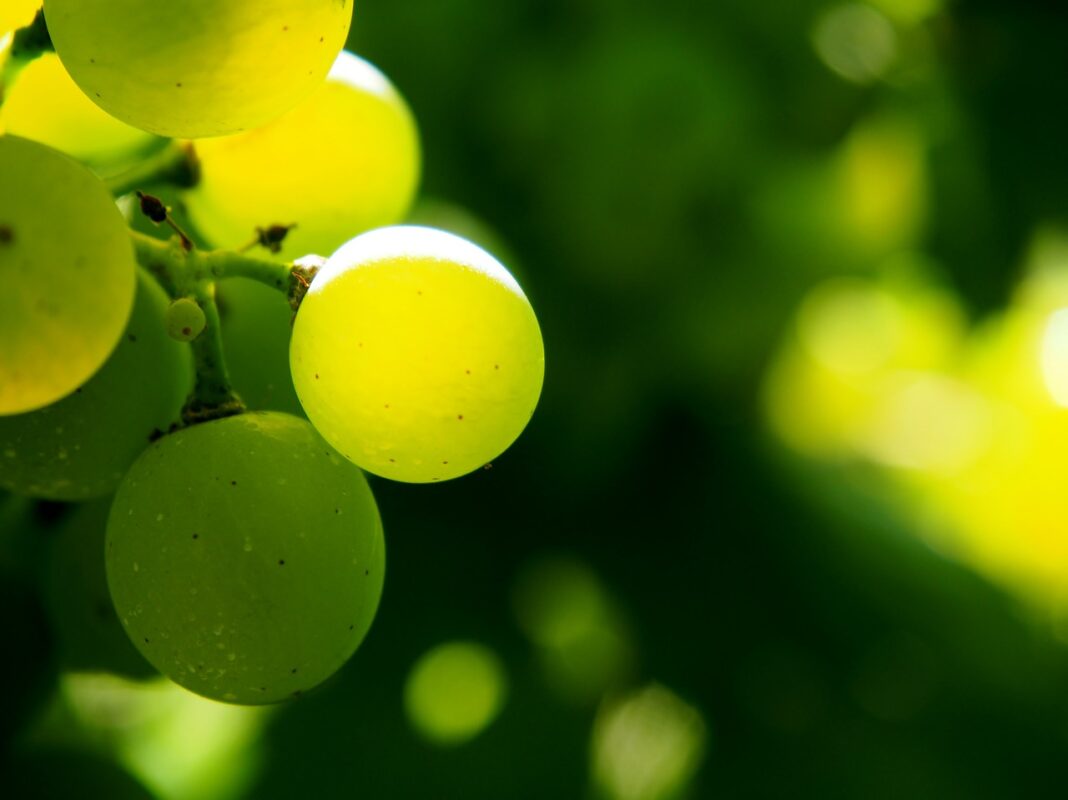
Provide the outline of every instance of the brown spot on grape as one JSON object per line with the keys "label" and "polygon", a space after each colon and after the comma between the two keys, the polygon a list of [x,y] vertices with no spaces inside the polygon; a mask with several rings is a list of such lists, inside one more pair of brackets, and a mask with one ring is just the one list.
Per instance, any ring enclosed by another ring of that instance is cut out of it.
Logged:
{"label": "brown spot on grape", "polygon": [[183,84],[181,82],[177,82],[176,84],[176,88],[182,88]]}
{"label": "brown spot on grape", "polygon": [[183,327],[181,331],[183,336],[191,336],[192,331],[191,327],[187,326]]}
{"label": "brown spot on grape", "polygon": [[364,575],[366,576],[369,575],[369,569],[365,569],[364,571]]}
{"label": "brown spot on grape", "polygon": [[319,380],[320,379],[320,375],[317,373],[316,372],[314,376],[315,380]]}
{"label": "brown spot on grape", "polygon": [[279,566],[283,566],[285,565],[285,561],[283,560],[279,560],[278,562]]}
{"label": "brown spot on grape", "polygon": [[14,240],[14,231],[9,225],[0,225],[0,245],[10,245]]}
{"label": "brown spot on grape", "polygon": [[295,667],[291,669],[291,674],[295,674],[298,672],[298,668]]}
{"label": "brown spot on grape", "polygon": [[199,534],[194,533],[193,535],[192,533],[192,539],[196,540],[199,538]]}
{"label": "brown spot on grape", "polygon": [[137,338],[135,334],[130,333],[127,338],[131,343],[135,343],[137,342]]}
{"label": "brown spot on grape", "polygon": [[465,418],[464,417],[461,413],[457,417],[458,420],[461,421]]}
{"label": "brown spot on grape", "polygon": [[495,370],[499,370],[499,364],[495,364],[494,367]]}
{"label": "brown spot on grape", "polygon": [[232,480],[231,483],[232,486],[236,486],[237,485],[237,481],[236,480]]}
{"label": "brown spot on grape", "polygon": [[354,625],[352,624],[350,624],[348,628],[350,630],[348,631],[352,631],[354,629]]}
{"label": "brown spot on grape", "polygon": [[150,642],[150,640],[146,637],[144,637],[144,642],[147,644],[151,643]]}

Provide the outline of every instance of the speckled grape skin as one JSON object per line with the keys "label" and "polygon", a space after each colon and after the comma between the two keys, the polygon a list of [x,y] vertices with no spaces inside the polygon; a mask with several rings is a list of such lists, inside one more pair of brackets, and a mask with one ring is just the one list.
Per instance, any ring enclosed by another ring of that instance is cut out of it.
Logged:
{"label": "speckled grape skin", "polygon": [[138,649],[159,671],[194,692],[219,701],[246,704],[272,703],[296,696],[322,682],[343,665],[366,635],[378,605],[384,578],[384,540],[377,508],[363,474],[331,449],[307,422],[283,413],[248,413],[186,428],[157,441],[136,463],[119,489],[109,518],[106,559],[110,591],[122,624]]}
{"label": "speckled grape skin", "polygon": [[56,501],[82,501],[114,493],[127,470],[149,443],[178,420],[181,408],[192,387],[192,361],[188,347],[171,340],[163,328],[168,299],[154,279],[138,269],[138,288],[133,311],[122,339],[103,367],[85,384],[60,401],[30,413],[0,417],[0,486],[19,494]]}
{"label": "speckled grape skin", "polygon": [[337,251],[313,281],[297,315],[291,340],[290,359],[295,388],[307,415],[326,440],[361,468],[384,477],[405,482],[431,482],[455,478],[484,466],[511,445],[530,420],[540,394],[544,372],[544,351],[538,322],[527,298],[507,270],[485,251],[459,237],[433,229],[399,225],[362,234]]}
{"label": "speckled grape skin", "polygon": [[134,300],[136,263],[127,227],[108,190],[96,176],[69,157],[40,144],[10,135],[0,135],[0,284],[3,288],[4,304],[0,322],[0,415],[33,412],[75,391],[103,365],[118,342],[127,323]]}
{"label": "speckled grape skin", "polygon": [[164,136],[192,138],[222,135],[255,128],[295,106],[322,82],[345,41],[352,18],[352,3],[347,0],[174,0],[161,3],[142,0],[46,0],[45,15],[55,48],[68,72],[86,95],[113,116],[135,127]]}

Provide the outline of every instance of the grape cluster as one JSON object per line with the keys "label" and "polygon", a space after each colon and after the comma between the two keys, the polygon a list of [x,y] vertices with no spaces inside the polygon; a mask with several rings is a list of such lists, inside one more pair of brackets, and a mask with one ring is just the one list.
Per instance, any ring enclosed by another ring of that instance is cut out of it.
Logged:
{"label": "grape cluster", "polygon": [[[367,634],[381,597],[385,568],[384,530],[364,471],[415,484],[451,479],[475,471],[502,453],[526,427],[541,393],[545,357],[537,318],[518,283],[493,255],[456,234],[404,223],[417,192],[422,159],[415,119],[400,93],[377,68],[343,48],[353,16],[349,0],[180,0],[154,5],[137,0],[47,0],[34,21],[37,2],[6,4],[0,16],[2,79],[0,113],[0,283],[6,299],[0,333],[0,490],[35,499],[81,504],[61,538],[72,541],[58,574],[104,575],[114,609],[75,629],[78,666],[93,665],[84,641],[102,621],[116,620],[150,665],[193,692],[225,702],[260,704],[298,696],[339,670]],[[85,593],[102,594],[102,580],[84,578]]]}

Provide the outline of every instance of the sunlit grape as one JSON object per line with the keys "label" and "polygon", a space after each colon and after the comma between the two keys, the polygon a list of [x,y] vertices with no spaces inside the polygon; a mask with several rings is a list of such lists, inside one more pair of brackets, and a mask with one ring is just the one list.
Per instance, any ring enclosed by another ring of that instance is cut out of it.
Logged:
{"label": "sunlit grape", "polygon": [[0,110],[0,124],[6,132],[46,144],[94,166],[108,167],[136,155],[159,140],[110,116],[89,100],[71,79],[55,53],[46,53],[26,66],[4,97]]}
{"label": "sunlit grape", "polygon": [[201,163],[201,181],[186,197],[189,212],[197,226],[218,246],[239,247],[255,237],[257,228],[277,224],[296,224],[283,241],[279,256],[287,261],[311,253],[327,256],[354,236],[369,229],[401,222],[412,201],[420,173],[420,152],[416,125],[407,105],[388,79],[369,63],[345,51],[338,58],[326,81],[309,99],[284,116],[259,129],[242,134],[199,142],[196,149]]}
{"label": "sunlit grape", "polygon": [[155,436],[159,437],[177,418],[192,385],[192,367],[188,349],[169,339],[163,324],[168,299],[152,278],[139,271],[137,299],[125,334],[104,366],[86,383],[64,399],[36,411],[0,418],[0,486],[25,495],[48,499],[73,501],[103,496],[114,491],[125,472]]}
{"label": "sunlit grape", "polygon": [[59,58],[86,95],[110,114],[141,129],[166,136],[190,138],[221,135],[254,128],[287,111],[309,95],[324,78],[347,37],[353,8],[349,0],[178,0],[162,3],[147,3],[142,0],[46,0],[46,20]]}
{"label": "sunlit grape", "polygon": [[504,267],[485,251],[458,237],[433,229],[402,226],[365,233],[338,250],[315,279],[296,318],[291,345],[291,364],[295,386],[305,411],[320,433],[348,458],[368,471],[400,481],[427,482],[448,479],[476,470],[500,454],[518,437],[531,417],[543,385],[544,351],[538,322],[524,293]]}
{"label": "sunlit grape", "polygon": [[0,316],[0,415],[21,413],[43,407],[74,391],[101,367],[117,343],[130,315],[135,289],[135,260],[125,224],[105,186],[90,171],[53,149],[9,134],[0,136],[0,283],[4,287],[5,311]]}
{"label": "sunlit grape", "polygon": [[331,449],[307,422],[283,413],[252,413],[201,424],[171,434],[150,447],[129,472],[117,494],[108,524],[107,557],[108,583],[122,624],[138,649],[157,669],[188,689],[213,699],[244,704],[274,703],[315,687],[341,667],[366,635],[376,610],[384,578],[384,543],[377,508],[363,474]]}

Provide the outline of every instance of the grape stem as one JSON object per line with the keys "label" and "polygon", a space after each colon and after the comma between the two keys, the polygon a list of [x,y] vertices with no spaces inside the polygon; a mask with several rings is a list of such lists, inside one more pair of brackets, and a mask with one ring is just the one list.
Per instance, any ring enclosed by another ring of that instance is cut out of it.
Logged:
{"label": "grape stem", "polygon": [[205,251],[189,248],[176,236],[166,243],[135,231],[130,231],[137,261],[156,277],[162,287],[172,299],[191,297],[201,306],[206,318],[206,328],[192,343],[196,375],[194,392],[183,410],[183,423],[190,425],[241,413],[245,406],[230,384],[222,340],[219,314],[215,298],[215,283],[219,280],[240,277],[255,280],[285,293],[295,312],[319,266],[316,262],[284,264],[229,251]]}
{"label": "grape stem", "polygon": [[155,153],[139,162],[125,171],[104,179],[105,184],[114,196],[120,196],[161,183],[186,188],[194,187],[200,181],[200,167],[199,160],[191,143],[171,140]]}

